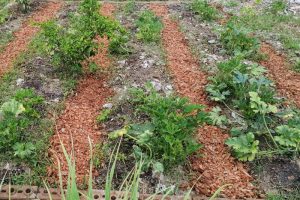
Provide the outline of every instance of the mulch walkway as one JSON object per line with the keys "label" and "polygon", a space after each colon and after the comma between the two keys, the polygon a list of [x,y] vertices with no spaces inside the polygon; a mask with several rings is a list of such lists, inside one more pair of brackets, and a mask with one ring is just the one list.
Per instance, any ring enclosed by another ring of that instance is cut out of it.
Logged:
{"label": "mulch walkway", "polygon": [[[238,162],[231,156],[229,148],[224,143],[229,136],[220,129],[213,126],[205,125],[198,130],[197,136],[199,140],[204,146],[199,152],[203,157],[192,157],[191,162],[193,171],[195,174],[194,178],[195,185],[195,189],[198,193],[210,196],[220,187],[225,184],[233,184],[224,190],[222,194],[230,198],[238,198],[255,197],[255,188],[251,182],[254,179],[248,174],[247,169],[242,163]],[[183,34],[180,30],[178,23],[168,17],[168,9],[165,5],[151,4],[149,8],[157,14],[157,15],[162,17],[164,28],[162,34],[162,42],[166,52],[168,67],[173,78],[173,82],[178,93],[183,96],[188,97],[192,102],[206,105],[209,107],[210,103],[207,99],[205,91],[205,87],[207,83],[207,75],[203,72],[199,70],[199,65],[196,60],[192,55],[187,42]],[[198,177],[200,177],[199,181],[195,182]]]}
{"label": "mulch walkway", "polygon": [[286,58],[284,55],[277,53],[271,45],[264,43],[261,48],[261,52],[265,54],[267,54],[268,58],[266,61],[261,61],[260,64],[265,67],[269,70],[268,72],[271,79],[275,81],[276,87],[279,92],[279,93],[288,98],[288,101],[290,101],[300,107],[300,73],[295,72],[289,69],[286,62]]}
{"label": "mulch walkway", "polygon": [[[58,172],[57,168],[58,164],[57,157],[60,161],[64,185],[67,179],[68,166],[61,147],[61,142],[63,143],[68,153],[73,151],[76,162],[76,176],[78,183],[83,183],[88,180],[90,164],[90,150],[88,138],[89,136],[93,144],[99,143],[103,134],[99,129],[96,123],[96,118],[106,101],[106,99],[112,96],[112,91],[106,83],[107,75],[103,74],[102,76],[98,77],[92,75],[88,75],[83,78],[78,85],[75,94],[67,99],[65,111],[63,113],[56,121],[56,131],[51,140],[51,146],[49,150],[50,157],[54,164],[48,168],[48,176],[50,182],[58,183]],[[97,37],[97,41],[99,42],[99,50],[97,54],[89,59],[89,61],[93,61],[101,67],[109,67],[111,61],[108,56],[108,40],[106,37],[102,38]],[[106,3],[101,8],[101,13],[106,16],[111,16],[114,11],[114,5]],[[94,169],[93,175],[97,175],[97,173]]]}
{"label": "mulch walkway", "polygon": [[35,34],[39,31],[39,27],[38,27],[32,23],[38,22],[36,23],[38,23],[47,21],[55,17],[55,15],[59,10],[62,7],[63,3],[59,2],[50,2],[36,12],[31,15],[23,24],[19,30],[14,33],[14,40],[9,43],[8,44],[0,55],[0,77],[6,72],[12,68],[14,60],[24,51],[26,50],[28,45]]}

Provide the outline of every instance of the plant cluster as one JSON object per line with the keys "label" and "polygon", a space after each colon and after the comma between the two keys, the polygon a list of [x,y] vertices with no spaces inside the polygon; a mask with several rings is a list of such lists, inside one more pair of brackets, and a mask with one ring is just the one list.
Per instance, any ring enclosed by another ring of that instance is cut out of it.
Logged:
{"label": "plant cluster", "polygon": [[97,45],[94,39],[96,35],[102,36],[107,35],[111,40],[109,50],[113,53],[123,53],[125,49],[124,45],[127,41],[127,33],[118,23],[110,19],[99,14],[99,3],[95,0],[85,0],[80,4],[79,14],[72,17],[70,25],[67,27],[63,27],[52,21],[42,24],[42,35],[46,41],[48,50],[52,57],[55,64],[64,68],[74,74],[80,73],[82,69],[82,61],[94,54],[97,49]]}
{"label": "plant cluster", "polygon": [[30,141],[28,139],[30,132],[30,127],[36,123],[40,118],[40,113],[39,108],[43,102],[43,98],[39,96],[35,95],[33,91],[29,89],[22,89],[17,91],[13,98],[3,103],[0,108],[0,150],[6,152],[13,151],[15,156],[21,159],[25,159],[32,155],[35,149],[35,145]]}
{"label": "plant cluster", "polygon": [[209,4],[207,0],[194,0],[191,4],[191,8],[194,13],[200,16],[201,19],[204,20],[210,21],[216,19],[218,15],[218,10],[210,5]]}
{"label": "plant cluster", "polygon": [[[292,115],[294,118],[287,121],[285,118],[280,115],[279,106],[281,102],[275,95],[276,93],[272,82],[263,75],[267,71],[262,67],[256,64],[245,64],[240,57],[235,57],[230,60],[218,64],[218,72],[212,77],[210,77],[211,83],[207,85],[207,91],[213,101],[221,102],[233,112],[233,115],[237,122],[231,132],[232,137],[227,140],[226,144],[231,147],[238,158],[243,161],[251,161],[258,155],[268,155],[274,153],[299,153],[299,136],[300,132],[299,125],[294,122],[299,120],[294,113],[289,112],[288,115]],[[272,151],[260,151],[259,141],[258,138],[262,136],[268,139],[266,140],[271,142],[270,148],[276,148]],[[283,124],[278,126],[279,123]]]}
{"label": "plant cluster", "polygon": [[276,0],[272,2],[270,6],[270,9],[269,9],[272,14],[277,14],[284,11],[287,7],[287,2],[284,0]]}
{"label": "plant cluster", "polygon": [[133,151],[135,158],[138,159],[145,158],[145,167],[152,167],[156,171],[162,171],[169,168],[184,162],[188,156],[198,151],[201,146],[194,137],[195,130],[199,125],[207,120],[207,116],[203,109],[203,105],[190,104],[187,99],[171,96],[166,97],[159,94],[152,88],[147,92],[145,92],[141,89],[133,89],[132,94],[133,103],[135,106],[137,116],[145,116],[149,119],[144,123],[132,124],[126,126],[122,129],[109,134],[111,138],[116,138],[120,136],[123,136],[134,142]]}
{"label": "plant cluster", "polygon": [[160,36],[163,26],[163,25],[158,17],[152,12],[148,10],[147,10],[140,13],[138,18],[136,22],[137,31],[137,35],[136,33],[138,39],[147,42],[157,42],[160,40],[161,34]]}
{"label": "plant cluster", "polygon": [[238,27],[235,22],[235,20],[230,20],[226,25],[223,30],[221,34],[221,41],[223,45],[227,51],[230,55],[244,54],[246,56],[253,56],[257,54],[260,46],[260,43],[258,39],[250,34],[246,29],[242,27]]}

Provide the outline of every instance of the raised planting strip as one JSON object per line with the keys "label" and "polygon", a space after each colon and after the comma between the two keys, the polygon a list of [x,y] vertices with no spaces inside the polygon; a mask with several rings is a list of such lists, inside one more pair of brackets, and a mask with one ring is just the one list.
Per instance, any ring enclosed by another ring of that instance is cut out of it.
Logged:
{"label": "raised planting strip", "polygon": [[39,30],[39,28],[33,23],[38,23],[45,22],[55,17],[56,14],[62,6],[64,4],[61,2],[49,2],[42,8],[38,11],[32,14],[32,16],[24,22],[22,26],[19,30],[14,33],[14,40],[9,43],[8,44],[0,54],[0,61],[1,59],[0,68],[0,77],[6,72],[10,70],[12,68],[14,60],[23,52],[26,50],[28,45],[33,37]]}
{"label": "raised planting strip", "polygon": [[[90,138],[93,144],[98,143],[103,133],[99,131],[95,121],[99,111],[105,103],[106,99],[112,95],[112,92],[106,83],[108,74],[104,73],[98,77],[91,75],[84,76],[80,81],[74,95],[68,98],[65,105],[65,110],[61,116],[56,121],[56,130],[54,135],[51,140],[51,146],[49,150],[50,156],[54,164],[48,168],[48,174],[50,182],[55,182],[59,181],[58,160],[60,161],[63,180],[65,184],[68,173],[68,165],[61,147],[61,142],[68,152],[74,152],[73,156],[76,160],[76,176],[78,183],[82,183],[88,178],[90,166],[90,147],[88,138]],[[100,49],[96,55],[90,58],[90,59],[103,68],[109,67],[111,61],[108,57],[108,42],[107,38],[98,38]],[[101,13],[106,16],[111,16],[115,9],[112,4],[104,3],[101,7]]]}
{"label": "raised planting strip", "polygon": [[[195,188],[198,193],[207,195],[208,196],[212,194],[220,187],[225,184],[232,184],[222,191],[222,194],[231,198],[247,198],[256,196],[254,187],[251,182],[253,179],[248,173],[246,168],[242,163],[238,162],[231,156],[230,151],[224,144],[229,135],[225,133],[219,128],[212,126],[204,126],[198,130],[199,142],[205,146],[200,151],[203,157],[197,158],[195,157],[191,159],[192,163],[192,167],[195,174],[194,177]],[[165,5],[151,4],[150,7],[157,15],[163,17],[164,29],[162,35],[162,42],[166,52],[167,60],[169,69],[174,80],[175,88],[180,95],[188,97],[192,102],[204,104],[209,107],[211,103],[207,101],[205,90],[205,86],[207,83],[207,75],[199,69],[198,63],[192,55],[184,36],[180,31],[178,23],[172,20],[168,15],[168,9]]]}
{"label": "raised planting strip", "polygon": [[268,56],[268,59],[260,62],[260,64],[268,69],[270,78],[273,79],[280,94],[281,94],[288,98],[288,99],[291,103],[295,103],[299,108],[300,106],[300,73],[298,73],[289,69],[287,65],[287,60],[285,56],[276,52],[273,47],[268,44],[264,43],[261,47],[261,51]]}

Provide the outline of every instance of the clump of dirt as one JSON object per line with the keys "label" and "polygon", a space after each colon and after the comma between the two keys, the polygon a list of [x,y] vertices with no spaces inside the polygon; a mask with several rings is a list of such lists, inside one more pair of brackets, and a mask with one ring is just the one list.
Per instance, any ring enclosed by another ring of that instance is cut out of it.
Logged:
{"label": "clump of dirt", "polygon": [[276,87],[280,94],[281,94],[287,98],[291,103],[295,103],[299,108],[300,106],[300,74],[295,72],[288,69],[287,64],[286,57],[283,55],[278,53],[269,45],[265,43],[263,43],[261,48],[261,52],[267,55],[268,59],[264,61],[261,61],[260,64],[268,69],[269,71],[268,73],[271,79],[275,81]]}
{"label": "clump of dirt", "polygon": [[[248,173],[244,165],[236,161],[230,154],[228,147],[226,147],[224,143],[228,135],[224,133],[221,129],[211,126],[204,126],[198,130],[199,142],[205,146],[198,153],[204,155],[199,158],[197,156],[191,159],[194,176],[195,189],[198,193],[210,196],[220,187],[225,184],[233,184],[222,191],[223,196],[234,198],[243,198],[256,196],[254,187],[251,182],[252,178]],[[180,30],[177,22],[169,18],[168,8],[164,5],[152,4],[150,7],[157,15],[162,17],[164,25],[162,36],[163,45],[166,51],[168,66],[172,74],[176,89],[178,93],[189,98],[193,102],[210,106],[210,103],[207,99],[205,91],[205,87],[207,83],[207,74],[199,70],[198,64],[197,60],[193,57],[186,40]],[[196,180],[200,177],[199,181]]]}

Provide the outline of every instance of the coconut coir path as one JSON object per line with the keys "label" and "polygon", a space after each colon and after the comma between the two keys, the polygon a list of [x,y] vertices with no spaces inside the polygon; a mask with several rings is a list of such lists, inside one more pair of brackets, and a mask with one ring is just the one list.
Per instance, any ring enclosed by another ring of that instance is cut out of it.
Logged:
{"label": "coconut coir path", "polygon": [[57,2],[49,2],[37,12],[33,13],[29,19],[25,21],[19,30],[14,33],[14,38],[16,38],[5,47],[3,52],[0,55],[0,77],[12,67],[14,61],[18,56],[21,53],[26,50],[29,43],[32,38],[39,30],[40,29],[36,26],[32,24],[36,22],[38,23],[47,21],[54,17],[55,15],[61,7],[63,3]]}
{"label": "coconut coir path", "polygon": [[[68,166],[61,147],[61,142],[63,143],[68,153],[73,152],[76,163],[76,176],[78,183],[82,183],[88,180],[90,161],[90,154],[88,137],[90,138],[93,144],[99,142],[102,134],[99,130],[95,121],[98,114],[104,104],[106,99],[112,95],[112,92],[106,84],[106,76],[98,77],[90,75],[86,75],[80,82],[77,87],[75,95],[67,99],[65,106],[65,110],[61,116],[56,120],[56,132],[51,141],[51,146],[49,151],[50,157],[54,164],[48,168],[48,176],[50,182],[58,182],[58,173],[57,166],[58,164],[57,157],[60,161],[64,185],[66,181],[68,170]],[[108,42],[107,38],[96,38],[99,42],[99,50],[97,54],[90,59],[98,64],[98,66],[104,67],[108,67],[111,63],[108,57]],[[101,6],[101,13],[107,16],[111,16],[114,10],[114,5],[106,3]],[[96,176],[96,171],[92,173]]]}
{"label": "coconut coir path", "polygon": [[[225,140],[230,136],[217,127],[205,125],[205,126],[199,129],[197,135],[200,141],[204,146],[200,151],[203,157],[197,158],[195,157],[191,159],[192,164],[192,168],[195,174],[195,180],[200,177],[199,181],[195,185],[195,189],[198,193],[210,196],[220,187],[225,184],[233,184],[226,188],[222,194],[231,198],[237,198],[254,197],[255,193],[252,191],[256,188],[251,184],[252,179],[244,165],[238,162],[232,157],[228,148],[224,144]],[[154,11],[157,15],[162,17],[164,28],[162,34],[162,42],[166,52],[168,67],[173,78],[173,82],[178,93],[183,96],[187,97],[193,102],[203,104],[209,106],[205,92],[205,86],[207,83],[207,75],[199,70],[199,66],[196,60],[192,55],[184,36],[180,31],[179,25],[168,17],[168,10],[165,5],[151,4],[150,9]]]}
{"label": "coconut coir path", "polygon": [[268,56],[268,60],[264,61],[263,60],[260,64],[269,69],[269,76],[273,79],[280,94],[281,94],[288,98],[289,101],[293,101],[299,108],[300,106],[300,74],[292,71],[288,69],[285,56],[279,54],[269,45],[264,43],[261,48],[262,53],[267,54]]}

